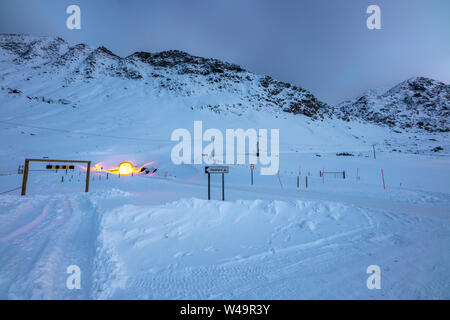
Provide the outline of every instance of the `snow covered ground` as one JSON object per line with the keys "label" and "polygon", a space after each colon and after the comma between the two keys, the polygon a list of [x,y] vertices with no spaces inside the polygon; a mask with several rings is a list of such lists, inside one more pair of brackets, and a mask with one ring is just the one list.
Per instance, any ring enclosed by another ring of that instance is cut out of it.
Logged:
{"label": "snow covered ground", "polygon": [[[109,299],[303,299],[311,298],[324,299],[448,299],[450,292],[450,241],[449,196],[445,189],[448,182],[448,164],[441,159],[409,159],[409,170],[426,162],[435,181],[422,189],[403,179],[404,186],[396,186],[401,169],[405,162],[404,157],[380,154],[377,159],[349,157],[339,161],[361,164],[359,182],[350,173],[346,180],[327,175],[323,181],[313,169],[310,173],[308,190],[303,183],[296,189],[296,176],[286,171],[281,174],[283,190],[275,176],[255,176],[255,185],[249,186],[249,168],[232,168],[226,176],[226,201],[206,200],[206,178],[201,166],[177,169],[185,174],[184,178],[169,176],[108,176],[102,173],[94,173],[90,193],[79,192],[83,189],[83,176],[61,173],[30,172],[29,196],[0,195],[0,297],[11,299],[78,299],[82,298]],[[82,272],[82,290],[67,290],[66,285],[66,267],[77,264]],[[368,290],[366,267],[377,264],[381,269],[381,290]],[[370,179],[370,165],[376,162],[385,164],[387,189],[383,189],[378,172],[373,172],[374,180]],[[220,176],[213,176],[212,199],[221,199]],[[13,185],[19,183],[21,175],[2,176]],[[67,179],[61,183],[61,175]]]}

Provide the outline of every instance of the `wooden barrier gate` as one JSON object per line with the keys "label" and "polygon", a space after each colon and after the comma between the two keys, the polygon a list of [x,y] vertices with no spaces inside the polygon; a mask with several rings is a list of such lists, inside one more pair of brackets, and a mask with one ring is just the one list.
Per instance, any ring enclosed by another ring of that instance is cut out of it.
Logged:
{"label": "wooden barrier gate", "polygon": [[[26,195],[26,189],[28,176],[29,166],[29,162],[51,162],[72,163],[87,163],[86,180],[85,192],[89,192],[89,187],[90,171],[91,161],[73,160],[63,160],[41,159],[30,159],[26,158],[25,161],[23,176],[22,189],[21,195],[24,196]],[[64,168],[69,169],[66,167],[72,167],[70,166],[64,166]]]}

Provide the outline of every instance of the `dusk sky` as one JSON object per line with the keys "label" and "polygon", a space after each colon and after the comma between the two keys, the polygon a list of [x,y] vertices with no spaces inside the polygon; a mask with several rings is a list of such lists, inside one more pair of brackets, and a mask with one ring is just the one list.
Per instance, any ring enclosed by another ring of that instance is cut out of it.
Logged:
{"label": "dusk sky", "polygon": [[[0,0],[0,33],[25,33],[35,35],[60,36],[71,44],[84,43],[94,46],[102,45],[121,56],[126,56],[136,51],[154,52],[172,49],[182,50],[194,55],[215,58],[238,64],[251,72],[269,75],[277,79],[298,85],[310,91],[323,101],[333,104],[352,98],[371,88],[392,86],[413,76],[427,76],[446,83],[450,83],[450,0],[444,0],[289,0],[238,0],[120,1],[116,0],[92,1]],[[75,3],[81,7],[81,30],[69,30],[66,26],[66,7]],[[369,30],[366,26],[367,15],[366,10],[371,3],[381,7],[381,30]]]}

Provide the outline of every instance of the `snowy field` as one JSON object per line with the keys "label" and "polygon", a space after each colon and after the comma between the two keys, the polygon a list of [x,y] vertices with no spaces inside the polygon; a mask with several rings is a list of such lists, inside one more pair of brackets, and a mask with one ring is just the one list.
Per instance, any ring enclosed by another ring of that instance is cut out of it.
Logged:
{"label": "snowy field", "polygon": [[[90,193],[79,192],[84,188],[84,171],[77,169],[74,174],[62,172],[31,171],[26,198],[14,193],[0,195],[0,297],[6,299],[81,299],[295,299],[448,299],[450,295],[450,278],[449,159],[443,158],[379,153],[376,160],[366,157],[339,157],[324,154],[319,161],[347,169],[347,179],[330,175],[322,179],[313,164],[317,162],[315,155],[302,155],[304,164],[300,188],[296,189],[296,174],[283,169],[280,178],[283,190],[276,176],[262,176],[255,174],[255,184],[251,187],[249,168],[234,166],[226,176],[225,202],[221,202],[221,176],[213,176],[212,200],[207,202],[207,182],[201,166],[180,166],[170,175],[169,169],[154,176],[119,176],[93,173]],[[82,290],[67,290],[66,285],[66,267],[73,264],[78,265],[82,272]],[[366,286],[366,267],[377,264],[381,268],[382,290],[368,290]],[[2,175],[3,189],[21,184],[21,174]],[[377,170],[383,164],[387,188],[383,189],[381,175]],[[359,166],[360,181],[351,172],[351,168]],[[413,169],[419,179],[412,179],[409,174]],[[307,190],[303,180],[309,171]]]}

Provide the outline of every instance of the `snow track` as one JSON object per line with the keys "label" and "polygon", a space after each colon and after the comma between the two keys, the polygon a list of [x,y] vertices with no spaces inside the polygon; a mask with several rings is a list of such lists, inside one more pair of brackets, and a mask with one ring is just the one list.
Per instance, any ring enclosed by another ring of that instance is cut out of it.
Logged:
{"label": "snow track", "polygon": [[[93,259],[95,252],[99,218],[95,207],[86,195],[81,194],[76,196],[40,196],[20,198],[14,196],[2,197],[0,216],[0,297],[4,299],[56,299],[65,298],[72,299],[89,298],[91,294],[91,288],[93,269]],[[69,265],[78,265],[82,271],[82,283],[81,290],[67,290],[66,285],[67,276],[66,270]]]}

